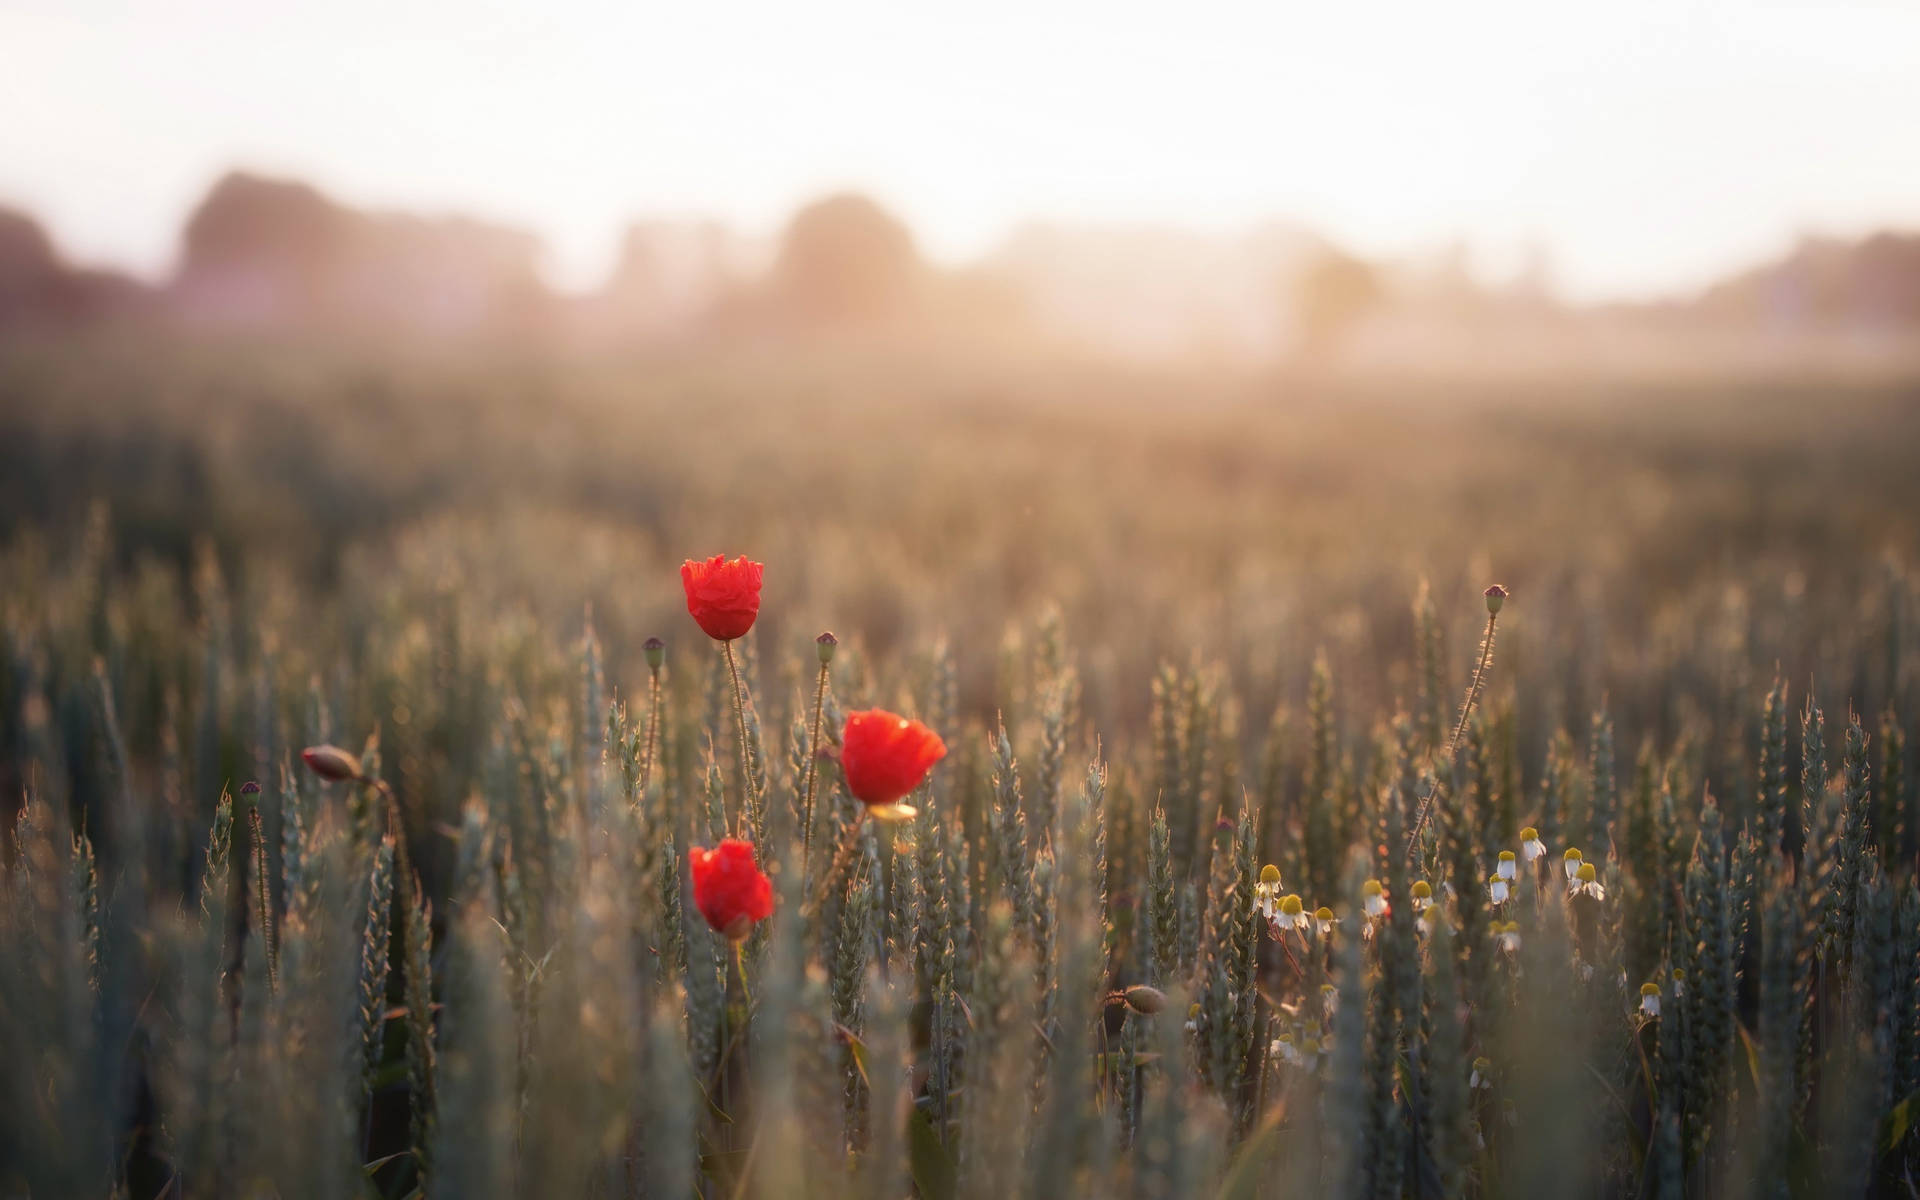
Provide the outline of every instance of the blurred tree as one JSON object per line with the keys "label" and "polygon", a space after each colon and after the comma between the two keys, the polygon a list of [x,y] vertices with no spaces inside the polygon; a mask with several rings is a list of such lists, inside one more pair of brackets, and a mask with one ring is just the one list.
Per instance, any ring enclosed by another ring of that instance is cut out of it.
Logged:
{"label": "blurred tree", "polygon": [[891,323],[914,308],[922,297],[923,267],[909,229],[868,197],[844,192],[809,204],[795,215],[785,233],[774,272],[774,288],[786,317],[809,323],[856,326]]}
{"label": "blurred tree", "polygon": [[1295,351],[1305,361],[1321,361],[1334,354],[1350,330],[1362,319],[1377,309],[1385,294],[1373,265],[1330,245],[1309,260],[1294,281],[1294,299],[1298,336]]}

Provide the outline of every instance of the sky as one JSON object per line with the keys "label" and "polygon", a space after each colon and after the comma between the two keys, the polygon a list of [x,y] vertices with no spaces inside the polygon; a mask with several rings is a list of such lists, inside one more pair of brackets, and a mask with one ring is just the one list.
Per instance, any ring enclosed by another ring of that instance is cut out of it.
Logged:
{"label": "sky", "polygon": [[556,283],[588,287],[609,268],[621,229],[634,216],[715,215],[752,234],[774,233],[797,204],[832,189],[861,188],[907,218],[929,255],[962,263],[1027,219],[1231,232],[1274,220],[1303,224],[1368,255],[1422,254],[1462,238],[1491,269],[1544,245],[1560,290],[1582,300],[1679,292],[1788,248],[1798,236],[1920,226],[1920,6],[1906,0],[1687,3],[1682,0],[1171,3],[880,0],[496,3],[485,0],[0,0],[0,200],[39,216],[71,259],[160,275],[171,265],[182,220],[216,177],[233,166],[306,179],[348,203],[431,212],[462,211],[523,226],[546,240]]}

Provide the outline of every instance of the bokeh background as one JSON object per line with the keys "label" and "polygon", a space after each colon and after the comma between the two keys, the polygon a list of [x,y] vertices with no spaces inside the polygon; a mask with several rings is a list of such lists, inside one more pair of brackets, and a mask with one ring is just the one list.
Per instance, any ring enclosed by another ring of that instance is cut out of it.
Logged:
{"label": "bokeh background", "polygon": [[1393,6],[1199,6],[1161,13],[1086,6],[713,5],[686,12],[594,6],[11,3],[0,7],[0,421],[0,531],[23,578],[100,528],[118,567],[189,585],[200,562],[265,608],[335,614],[411,586],[577,637],[591,605],[616,677],[633,678],[640,639],[677,628],[674,568],[687,555],[745,551],[770,563],[767,633],[794,643],[833,626],[884,656],[946,640],[973,710],[991,711],[1002,640],[1057,607],[1092,656],[1094,715],[1134,723],[1157,663],[1218,655],[1262,697],[1298,691],[1316,651],[1338,659],[1363,711],[1404,694],[1411,603],[1424,586],[1466,644],[1485,581],[1512,585],[1528,636],[1571,658],[1575,712],[1652,671],[1663,629],[1723,623],[1758,657],[1804,679],[1834,614],[1892,630],[1920,516],[1920,170],[1909,145],[1920,15],[1892,5]]}

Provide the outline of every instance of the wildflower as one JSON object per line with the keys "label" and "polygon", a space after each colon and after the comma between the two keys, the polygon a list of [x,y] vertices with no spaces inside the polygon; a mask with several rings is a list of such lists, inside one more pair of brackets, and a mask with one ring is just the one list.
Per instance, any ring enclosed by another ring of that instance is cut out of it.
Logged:
{"label": "wildflower", "polygon": [[1275,919],[1279,902],[1281,882],[1281,875],[1278,867],[1273,864],[1268,864],[1262,868],[1260,877],[1254,888],[1254,907],[1269,923]]}
{"label": "wildflower", "polygon": [[1322,1046],[1317,1038],[1307,1038],[1300,1045],[1297,1058],[1297,1063],[1303,1070],[1312,1071],[1318,1064]]}
{"label": "wildflower", "polygon": [[1282,1033],[1269,1045],[1269,1056],[1278,1058],[1288,1065],[1297,1065],[1300,1060],[1298,1050],[1295,1046],[1289,1033]]}
{"label": "wildflower", "polygon": [[1535,827],[1527,826],[1520,831],[1521,852],[1524,862],[1531,864],[1545,853],[1545,847]]}
{"label": "wildflower", "polygon": [[1318,932],[1323,936],[1330,935],[1334,930],[1336,918],[1332,909],[1324,905],[1315,910],[1312,916],[1318,928]]}
{"label": "wildflower", "polygon": [[1492,1088],[1491,1069],[1491,1061],[1485,1057],[1476,1057],[1473,1062],[1470,1079],[1470,1089],[1479,1090]]}
{"label": "wildflower", "polygon": [[1676,968],[1671,973],[1674,993],[1677,997],[1685,995],[1685,982],[1686,974],[1684,970]]}
{"label": "wildflower", "polygon": [[770,878],[756,865],[754,846],[750,841],[726,837],[713,849],[694,848],[689,851],[689,864],[694,902],[698,910],[712,928],[734,942],[742,941],[750,932],[753,925],[772,914],[773,900]]}
{"label": "wildflower", "polygon": [[1330,983],[1323,983],[1320,988],[1323,1010],[1328,1017],[1332,1017],[1338,1010],[1339,996],[1337,987]]}
{"label": "wildflower", "polygon": [[689,613],[708,636],[718,641],[729,641],[745,635],[753,625],[758,613],[764,568],[763,564],[740,557],[728,562],[724,555],[717,555],[705,562],[687,561],[682,564],[681,572]]}
{"label": "wildflower", "polygon": [[1417,914],[1425,913],[1433,904],[1431,884],[1424,880],[1419,880],[1412,883],[1410,892],[1413,911]]}
{"label": "wildflower", "polygon": [[1570,895],[1584,893],[1599,901],[1605,901],[1605,888],[1597,882],[1597,873],[1592,863],[1581,863],[1575,875],[1575,881],[1570,888]]}
{"label": "wildflower", "polygon": [[1495,584],[1489,586],[1483,593],[1489,614],[1497,614],[1501,609],[1505,599],[1511,594],[1501,585]]}
{"label": "wildflower", "polygon": [[1499,878],[1511,881],[1517,876],[1517,863],[1515,854],[1511,851],[1503,850],[1498,853],[1496,872]]}
{"label": "wildflower", "polygon": [[843,733],[840,759],[849,792],[879,820],[911,819],[916,809],[900,802],[921,784],[929,770],[947,753],[942,739],[921,722],[876,709],[848,713]]}
{"label": "wildflower", "polygon": [[1510,954],[1517,952],[1520,945],[1519,925],[1517,921],[1508,921],[1503,924],[1496,922],[1492,929],[1498,943],[1503,950]]}
{"label": "wildflower", "polygon": [[1507,880],[1497,874],[1489,877],[1488,883],[1491,902],[1497,904],[1506,902],[1509,897],[1509,888]]}
{"label": "wildflower", "polygon": [[1386,914],[1388,908],[1383,886],[1378,879],[1367,879],[1363,886],[1364,903],[1366,915],[1371,918],[1376,918]]}
{"label": "wildflower", "polygon": [[1289,894],[1280,900],[1278,915],[1272,919],[1274,926],[1283,932],[1289,929],[1296,929],[1303,932],[1307,929],[1308,920],[1303,903],[1297,894]]}
{"label": "wildflower", "polygon": [[1652,982],[1642,983],[1640,990],[1639,1010],[1650,1018],[1657,1018],[1660,1014],[1660,990],[1658,985]]}
{"label": "wildflower", "polygon": [[1582,853],[1576,848],[1569,848],[1563,857],[1566,875],[1570,883],[1574,880],[1583,862]]}
{"label": "wildflower", "polygon": [[1201,1012],[1201,1005],[1197,1002],[1193,1002],[1189,1007],[1187,1019],[1183,1027],[1187,1033],[1197,1033]]}
{"label": "wildflower", "polygon": [[822,666],[829,664],[833,659],[838,642],[837,637],[830,631],[825,631],[816,638],[816,651],[818,660]]}
{"label": "wildflower", "polygon": [[644,641],[643,648],[646,662],[650,670],[657,672],[664,664],[666,642],[657,636],[651,636]]}
{"label": "wildflower", "polygon": [[302,749],[301,757],[306,766],[322,779],[333,781],[358,780],[362,775],[362,764],[358,757],[335,745],[326,744]]}

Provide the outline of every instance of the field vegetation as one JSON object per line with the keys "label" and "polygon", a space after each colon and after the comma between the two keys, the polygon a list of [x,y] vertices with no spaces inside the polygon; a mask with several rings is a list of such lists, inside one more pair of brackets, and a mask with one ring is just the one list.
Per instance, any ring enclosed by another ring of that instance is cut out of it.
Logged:
{"label": "field vegetation", "polygon": [[[1904,378],[1703,376],[1433,379],[752,347],[627,358],[407,357],[258,345],[187,346],[104,336],[0,349],[0,786],[8,800],[0,929],[0,1194],[41,1197],[642,1196],[1910,1196],[1920,1102],[1920,808],[1914,566],[1920,559],[1920,389]],[[848,713],[880,708],[925,722],[946,744],[903,821],[868,820],[840,762]],[[731,836],[752,841],[775,903],[737,942],[701,917],[687,856]],[[766,564],[758,620],[723,651],[690,617],[679,564],[723,552]]]}

